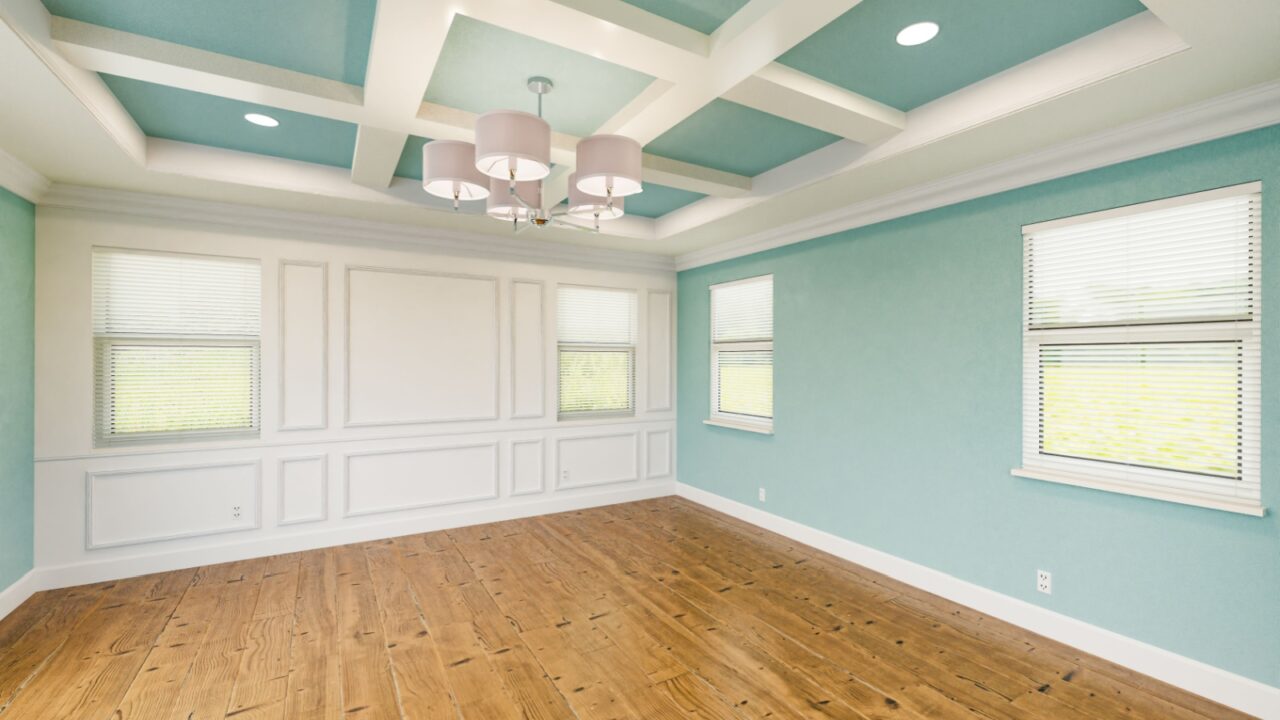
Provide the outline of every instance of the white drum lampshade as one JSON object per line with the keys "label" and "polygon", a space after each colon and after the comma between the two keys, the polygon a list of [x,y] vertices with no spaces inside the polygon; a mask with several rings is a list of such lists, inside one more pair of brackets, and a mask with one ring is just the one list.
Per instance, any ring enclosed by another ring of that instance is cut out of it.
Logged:
{"label": "white drum lampshade", "polygon": [[615,199],[642,192],[641,173],[641,148],[638,142],[630,138],[617,135],[595,135],[582,140],[577,144],[577,189],[589,195],[605,197],[611,194]]}
{"label": "white drum lampshade", "polygon": [[586,194],[577,187],[578,174],[570,174],[568,193],[568,215],[578,218],[593,219],[598,215],[599,219],[606,220],[617,219],[624,215],[625,197],[613,197],[611,207],[607,198]]}
{"label": "white drum lampshade", "polygon": [[475,146],[468,142],[448,140],[434,140],[423,145],[423,187],[428,194],[446,199],[467,201],[485,199],[489,194],[489,178],[481,173],[475,166]]}
{"label": "white drum lampshade", "polygon": [[550,173],[550,126],[542,119],[529,113],[510,110],[499,110],[486,113],[477,118],[475,126],[476,148],[474,163],[478,170],[489,177],[520,182],[540,180]]}
{"label": "white drum lampshade", "polygon": [[523,205],[512,196],[509,189],[511,183],[506,179],[491,178],[489,187],[490,191],[487,201],[487,214],[497,219],[508,221],[515,219],[524,220],[529,216],[530,208],[537,210],[541,208],[541,183],[537,181],[516,182],[516,192],[528,208]]}

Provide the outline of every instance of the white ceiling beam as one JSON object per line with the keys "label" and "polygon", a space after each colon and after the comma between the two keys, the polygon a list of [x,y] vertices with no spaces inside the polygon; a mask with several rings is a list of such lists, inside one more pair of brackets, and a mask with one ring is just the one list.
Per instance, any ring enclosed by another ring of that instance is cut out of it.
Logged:
{"label": "white ceiling beam", "polygon": [[54,19],[39,0],[7,0],[0,4],[0,18],[41,60],[88,111],[98,124],[135,163],[142,166],[146,160],[146,136],[96,73],[80,67],[64,58],[55,46],[51,28]]}
{"label": "white ceiling beam", "polygon": [[379,129],[417,115],[455,13],[445,3],[414,0],[381,0],[377,5],[364,86],[364,116],[369,124],[360,124],[352,170],[353,182],[376,188],[385,188],[390,184],[397,161],[407,139],[407,133]]}
{"label": "white ceiling beam", "polygon": [[53,16],[51,30],[53,44],[62,56],[84,70],[115,75],[167,86],[355,123],[362,119],[363,92],[358,86],[99,26]]}
{"label": "white ceiling beam", "polygon": [[[700,109],[772,63],[779,56],[856,5],[861,0],[807,0],[801,3],[789,3],[778,0],[753,0],[742,9],[713,36],[713,50],[703,72],[687,73],[673,89],[652,103],[645,110],[619,128],[619,132],[646,145]],[[739,16],[750,19],[750,23],[734,21]]]}
{"label": "white ceiling beam", "polygon": [[708,37],[654,15],[632,8],[620,0],[453,0],[452,4],[459,13],[483,22],[598,58],[663,80],[677,82],[706,63],[710,41]]}
{"label": "white ceiling beam", "polygon": [[379,128],[369,125],[359,125],[357,132],[355,149],[352,161],[351,180],[357,184],[374,189],[389,187],[409,134]]}
{"label": "white ceiling beam", "polygon": [[875,144],[903,130],[906,125],[906,113],[775,62],[735,86],[723,95],[725,99],[863,144]]}

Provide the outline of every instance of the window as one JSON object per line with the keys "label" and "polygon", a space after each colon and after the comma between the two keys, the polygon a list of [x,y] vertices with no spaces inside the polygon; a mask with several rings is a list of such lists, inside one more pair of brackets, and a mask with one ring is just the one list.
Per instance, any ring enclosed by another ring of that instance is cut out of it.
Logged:
{"label": "window", "polygon": [[95,432],[97,445],[190,440],[257,435],[259,428],[259,401],[260,265],[255,261],[187,255],[96,249],[93,254],[93,320],[95,355]]}
{"label": "window", "polygon": [[767,275],[711,286],[712,381],[711,416],[708,423],[767,433],[772,431],[773,407],[773,276]]}
{"label": "window", "polygon": [[1260,347],[1259,306],[1260,184],[1255,183],[1024,227],[1025,290],[1023,466],[1016,475],[1252,514],[1261,514],[1259,457]]}
{"label": "window", "polygon": [[559,417],[593,414],[630,414],[634,412],[635,384],[635,349],[637,334],[637,294],[631,291],[570,286],[561,286],[558,291]]}

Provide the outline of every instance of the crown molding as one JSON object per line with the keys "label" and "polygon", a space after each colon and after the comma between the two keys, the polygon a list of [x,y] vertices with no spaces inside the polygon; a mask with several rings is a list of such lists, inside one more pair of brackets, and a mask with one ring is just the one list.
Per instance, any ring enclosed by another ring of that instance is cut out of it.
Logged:
{"label": "crown molding", "polygon": [[0,148],[0,187],[8,190],[34,204],[39,202],[42,197],[51,187],[50,181],[41,174],[5,151]]}
{"label": "crown molding", "polygon": [[207,226],[235,231],[267,233],[340,244],[389,247],[450,255],[544,264],[565,265],[618,271],[668,274],[674,272],[674,259],[670,256],[566,244],[522,237],[518,239],[492,235],[274,209],[238,204],[55,183],[41,198],[40,207],[120,215]]}
{"label": "crown molding", "polygon": [[1270,82],[1079,139],[858,203],[783,226],[679,255],[675,264],[677,270],[687,270],[937,208],[1248,131],[1280,123],[1280,82]]}

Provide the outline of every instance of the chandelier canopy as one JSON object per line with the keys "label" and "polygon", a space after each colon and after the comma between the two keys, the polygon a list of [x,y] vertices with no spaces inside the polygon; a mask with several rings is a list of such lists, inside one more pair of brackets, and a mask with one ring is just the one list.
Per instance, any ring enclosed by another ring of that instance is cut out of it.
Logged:
{"label": "chandelier canopy", "polygon": [[[641,179],[642,151],[638,141],[619,135],[596,135],[581,140],[576,147],[576,171],[568,177],[568,210],[547,211],[542,208],[543,180],[551,174],[551,127],[542,117],[542,97],[554,88],[552,81],[543,77],[530,77],[526,85],[538,98],[538,114],[512,110],[490,111],[476,118],[474,143],[452,140],[433,140],[423,146],[423,186],[426,193],[452,201],[456,211],[460,202],[486,199],[486,215],[518,225],[522,222],[541,227],[554,223],[577,228],[598,230],[600,221],[623,217],[626,197],[644,191]],[[568,221],[564,217],[592,220],[591,228]]]}

